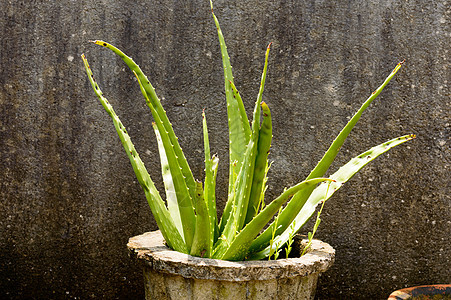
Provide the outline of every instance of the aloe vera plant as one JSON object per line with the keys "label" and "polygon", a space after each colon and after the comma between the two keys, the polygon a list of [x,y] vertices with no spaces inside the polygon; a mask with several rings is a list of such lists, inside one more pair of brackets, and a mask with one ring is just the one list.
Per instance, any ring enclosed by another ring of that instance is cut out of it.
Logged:
{"label": "aloe vera plant", "polygon": [[[229,175],[228,198],[221,219],[217,217],[215,194],[215,186],[218,167],[218,158],[210,153],[206,116],[203,112],[203,131],[205,155],[205,177],[203,182],[195,179],[192,173],[164,109],[152,85],[136,63],[119,49],[106,42],[97,40],[93,42],[114,52],[122,59],[136,76],[142,93],[154,119],[153,126],[157,140],[166,195],[166,201],[161,197],[148,173],[133,144],[127,131],[100,89],[84,55],[82,57],[91,84],[102,105],[111,118],[139,182],[142,187],[159,228],[169,247],[178,251],[196,256],[230,260],[263,259],[279,253],[281,246],[291,248],[292,238],[314,213],[317,206],[327,200],[347,181],[357,172],[375,158],[396,146],[414,138],[414,135],[406,135],[388,141],[374,147],[352,159],[327,178],[324,176],[346,138],[361,116],[363,112],[385,87],[401,67],[402,63],[398,64],[382,84],[363,104],[338,135],[322,158],[304,181],[285,189],[280,195],[265,205],[264,198],[269,167],[268,156],[272,138],[272,127],[271,114],[268,106],[262,99],[268,64],[268,58],[271,44],[267,47],[260,87],[253,112],[253,118],[250,124],[240,95],[235,85],[232,70],[223,35],[211,4],[212,13],[219,39],[223,66],[229,130]],[[314,234],[319,224],[319,214],[314,230]],[[271,220],[277,213],[274,221],[270,224]]]}

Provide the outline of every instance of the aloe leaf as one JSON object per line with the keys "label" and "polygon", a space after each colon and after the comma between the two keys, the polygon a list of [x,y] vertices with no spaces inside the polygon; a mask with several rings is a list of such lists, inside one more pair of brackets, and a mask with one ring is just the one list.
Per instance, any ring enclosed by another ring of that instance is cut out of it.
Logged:
{"label": "aloe leaf", "polygon": [[[264,66],[263,68],[259,90],[255,104],[253,115],[251,141],[253,142],[251,147],[252,151],[250,151],[249,162],[242,168],[244,172],[243,175],[243,183],[240,188],[237,197],[239,224],[239,230],[244,226],[248,207],[250,194],[257,163],[261,164],[261,160],[257,160],[258,147],[260,139],[260,116],[262,107],[266,108],[265,109],[266,121],[268,121],[267,114],[269,109],[265,103],[262,103],[262,97],[264,89],[266,77],[267,76],[268,60],[271,42],[266,49]],[[268,136],[264,136],[262,144],[264,144],[267,148]],[[266,123],[263,129],[266,130],[266,128],[270,124]],[[263,133],[268,134],[268,131]],[[260,165],[258,169],[260,171]]]}
{"label": "aloe leaf", "polygon": [[220,258],[226,260],[243,260],[252,241],[256,237],[260,231],[270,220],[283,204],[293,195],[297,192],[308,187],[315,186],[319,183],[325,181],[332,181],[331,179],[325,178],[317,178],[302,182],[284,191],[280,196],[275,199],[243,228],[235,238],[229,247],[227,252]]}
{"label": "aloe leaf", "polygon": [[[328,178],[335,180],[329,185],[324,183],[316,187],[305,204],[297,215],[294,220],[295,225],[294,230],[296,232],[305,224],[315,211],[316,206],[322,201],[326,201],[328,199],[346,182],[355,174],[366,165],[380,155],[386,152],[392,148],[405,142],[415,138],[415,135],[406,135],[391,140],[374,147],[352,159]],[[267,247],[261,251],[252,254],[249,258],[257,260],[265,258],[269,253],[269,247]],[[290,229],[286,230],[276,238],[276,242],[282,245],[288,240]]]}
{"label": "aloe leaf", "polygon": [[375,98],[376,98],[395,75],[401,67],[404,61],[399,63],[385,80],[381,86],[379,86],[365,102],[357,112],[350,120],[333,142],[323,157],[318,163],[316,167],[312,170],[308,177],[309,178],[321,176],[325,173],[331,164],[334,160],[344,142],[351,131],[360,118],[362,114],[368,107]]}
{"label": "aloe leaf", "polygon": [[[256,142],[253,137],[249,142],[243,163],[237,179],[235,183],[235,187],[232,191],[232,201],[231,211],[229,215],[223,231],[221,233],[221,238],[215,246],[213,257],[216,258],[221,256],[227,249],[230,243],[234,238],[238,230],[241,229],[240,225],[242,218],[244,222],[243,216],[247,210],[247,205],[250,193],[250,188],[253,172],[253,167],[255,163],[256,146]],[[258,137],[258,131],[257,133],[257,139]],[[224,220],[224,215],[222,220]]]}
{"label": "aloe leaf", "polygon": [[81,55],[91,84],[103,107],[112,119],[117,132],[124,148],[130,161],[139,183],[143,189],[152,212],[165,240],[172,249],[185,253],[188,253],[186,245],[173,222],[173,221],[166,207],[157,190],[135,148],[125,128],[109,102],[104,96],[97,83],[95,82],[94,77],[87,61],[84,55]]}
{"label": "aloe leaf", "polygon": [[264,101],[261,105],[263,113],[263,119],[259,134],[259,137],[257,149],[257,153],[253,178],[251,192],[249,199],[249,204],[247,208],[247,212],[245,222],[246,225],[256,215],[258,208],[259,203],[260,205],[261,196],[264,190],[264,182],[266,178],[268,161],[267,160],[271,143],[272,137],[272,125],[271,114],[269,108]]}
{"label": "aloe leaf", "polygon": [[[213,180],[215,187],[216,185],[216,181],[218,169],[219,162],[219,158],[217,156],[213,155],[212,160],[213,177],[212,182]],[[214,210],[215,228],[214,226],[215,232],[214,237],[214,241],[216,241],[219,235],[219,230],[217,214],[216,205],[216,199],[213,200],[215,200],[213,203],[212,208],[213,206],[212,210]],[[212,201],[211,199],[210,202]]]}
{"label": "aloe leaf", "polygon": [[212,238],[211,234],[215,233],[211,229],[211,225],[210,221],[208,208],[204,198],[204,193],[203,188],[201,182],[197,182],[196,189],[196,196],[195,200],[196,204],[196,217],[195,232],[192,245],[190,252],[190,255],[194,256],[203,257],[210,257],[211,253],[211,244]]}
{"label": "aloe leaf", "polygon": [[152,123],[153,127],[156,137],[160,156],[160,160],[162,172],[162,176],[165,188],[167,205],[169,212],[180,235],[184,238],[183,231],[182,222],[178,206],[175,188],[174,185],[168,161],[162,140],[156,124]]}
{"label": "aloe leaf", "polygon": [[[195,202],[193,206],[193,200],[190,195],[189,189],[186,183],[182,170],[183,169],[179,164],[174,146],[171,142],[169,135],[165,130],[163,123],[156,112],[148,97],[144,92],[144,88],[138,76],[137,75],[138,82],[148,105],[154,116],[155,123],[158,129],[165,152],[172,179],[177,201],[177,207],[180,213],[182,224],[184,238],[188,249],[190,249],[195,231],[195,216],[194,209],[197,207]],[[197,196],[197,186],[196,184],[195,199]]]}
{"label": "aloe leaf", "polygon": [[251,132],[248,120],[241,97],[234,97],[234,92],[232,87],[233,83],[233,78],[232,69],[223,34],[220,28],[219,22],[213,11],[213,3],[210,1],[212,13],[214,20],[218,35],[223,64],[225,85],[225,89],[227,105],[229,132],[229,138],[230,142],[229,147],[229,157],[230,161],[229,166],[229,195],[231,195],[235,180],[234,174],[238,174],[242,164],[247,145],[250,139]]}
{"label": "aloe leaf", "polygon": [[213,249],[213,245],[215,240],[218,235],[218,227],[216,207],[216,199],[215,195],[216,179],[218,164],[218,157],[210,157],[210,148],[208,134],[207,124],[206,119],[205,112],[203,112],[203,131],[204,141],[205,163],[205,173],[204,194],[204,198],[207,204],[208,213],[209,219],[209,225],[210,231],[209,236],[210,240],[208,245],[209,249],[208,253],[212,253]]}
{"label": "aloe leaf", "polygon": [[[244,106],[241,96],[234,83],[233,80],[229,80],[230,86],[231,90],[232,88],[232,93],[233,97],[236,101],[240,116],[239,120],[242,124],[241,125],[243,129],[244,133],[244,136],[248,138],[246,139],[249,140],[251,134],[251,130],[250,128],[248,119]],[[228,62],[228,65],[230,65],[230,62]]]}
{"label": "aloe leaf", "polygon": [[[401,67],[403,62],[399,63],[385,80],[382,85],[377,88],[350,120],[335,139],[322,158],[306,179],[310,179],[323,176],[335,158],[339,150],[352,129],[360,118],[362,114],[371,103],[375,99],[394,76]],[[314,189],[306,189],[297,193],[282,211],[278,228],[276,231],[276,235],[280,234],[288,228],[292,221],[299,212],[305,202],[309,197],[313,190]],[[253,242],[251,249],[255,251],[265,248],[269,243],[274,225],[273,223]]]}
{"label": "aloe leaf", "polygon": [[220,240],[215,251],[216,255],[222,255],[227,246],[227,242],[233,240],[236,234],[244,225],[248,207],[256,160],[258,142],[259,138],[262,95],[263,94],[267,71],[269,53],[271,43],[267,48],[265,56],[265,60],[259,91],[254,108],[252,124],[252,131],[251,138],[247,147],[242,165],[233,189],[231,195],[228,200],[233,203],[231,207],[236,211],[230,212],[230,216],[226,216],[227,218],[220,221],[227,220],[227,224],[225,224],[222,234],[224,234],[224,239]]}
{"label": "aloe leaf", "polygon": [[[178,139],[175,134],[164,109],[156,93],[154,88],[139,66],[128,56],[114,46],[106,42],[98,40],[92,42],[109,49],[119,56],[136,75],[142,86],[141,90],[146,100],[148,106],[151,107],[152,114],[155,120],[158,118],[160,119],[164,130],[159,127],[160,135],[167,135],[170,141],[171,146],[164,144],[166,152],[170,151],[174,151],[182,172],[186,182],[186,186],[189,188],[191,205],[192,207],[192,199],[194,199],[196,186],[195,181],[184,154],[179,144]],[[173,150],[168,149],[167,147],[173,148]]]}

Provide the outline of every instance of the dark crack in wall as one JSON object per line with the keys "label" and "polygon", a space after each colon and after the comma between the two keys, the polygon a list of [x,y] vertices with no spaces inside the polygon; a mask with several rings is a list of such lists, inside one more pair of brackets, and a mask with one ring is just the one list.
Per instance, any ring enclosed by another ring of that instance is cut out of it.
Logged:
{"label": "dark crack in wall", "polygon": [[[0,261],[0,295],[2,299],[131,299],[144,297],[140,269],[127,255],[126,244],[129,237],[157,228],[110,120],[91,90],[79,54],[85,53],[100,85],[124,123],[159,189],[163,188],[150,114],[133,76],[122,62],[110,52],[87,41],[102,38],[119,47],[139,63],[156,88],[179,137],[195,177],[203,177],[202,109],[206,108],[212,151],[218,153],[220,160],[218,206],[223,207],[226,198],[227,170],[227,120],[219,47],[208,1],[127,0],[101,1],[0,1]],[[450,185],[450,94],[449,87],[450,1],[289,1],[216,1],[215,10],[224,32],[237,84],[249,113],[256,98],[266,45],[273,41],[264,100],[270,105],[274,121],[274,137],[270,159],[274,161],[270,173],[268,200],[306,176],[353,113],[401,59],[407,61],[395,78],[366,112],[342,149],[331,169],[335,170],[352,157],[395,136],[416,132],[417,139],[394,149],[365,168],[326,204],[318,236],[337,249],[336,264],[320,278],[317,299],[384,299],[395,289],[419,284],[448,283],[451,277],[450,252],[451,214]],[[314,226],[309,222],[304,234]]]}

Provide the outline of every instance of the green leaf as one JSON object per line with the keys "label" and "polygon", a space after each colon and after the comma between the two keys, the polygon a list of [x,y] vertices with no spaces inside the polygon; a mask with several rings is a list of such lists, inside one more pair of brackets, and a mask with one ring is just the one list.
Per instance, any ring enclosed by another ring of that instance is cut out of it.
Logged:
{"label": "green leaf", "polygon": [[210,158],[210,150],[207,125],[206,119],[205,112],[203,112],[203,131],[204,141],[205,163],[205,173],[204,194],[204,198],[207,204],[208,213],[209,219],[209,226],[210,230],[209,237],[210,239],[208,247],[209,247],[208,253],[212,254],[214,243],[219,233],[217,217],[216,206],[216,199],[215,195],[216,179],[218,164],[218,158],[214,157]]}
{"label": "green leaf", "polygon": [[[158,129],[164,149],[171,175],[173,185],[177,201],[177,206],[180,214],[180,218],[182,222],[183,234],[187,248],[190,249],[192,244],[195,230],[195,219],[194,208],[196,208],[196,204],[191,197],[190,189],[187,185],[186,179],[183,173],[183,168],[179,163],[180,161],[177,156],[175,148],[171,141],[168,133],[165,129],[163,123],[147,96],[144,91],[144,87],[137,76],[140,87],[154,116],[155,123]],[[197,198],[197,186],[193,197]]]}
{"label": "green leaf", "polygon": [[284,191],[280,196],[275,199],[262,211],[244,227],[235,238],[227,250],[222,256],[218,253],[218,258],[226,260],[243,260],[251,243],[261,230],[271,219],[274,215],[291,196],[300,190],[313,186],[315,186],[319,183],[325,181],[331,181],[331,179],[323,178],[317,178],[306,181],[304,181]]}
{"label": "green leaf", "polygon": [[[250,193],[250,189],[253,173],[253,167],[255,162],[256,146],[256,142],[254,136],[250,141],[245,155],[245,159],[238,176],[238,178],[235,183],[235,187],[232,191],[232,197],[230,201],[232,204],[230,213],[224,228],[221,234],[223,238],[219,240],[215,246],[214,253],[214,257],[220,257],[227,249],[229,245],[228,244],[233,240],[237,233],[241,228],[247,209],[247,205]],[[258,131],[257,136],[258,138]]]}
{"label": "green leaf", "polygon": [[233,208],[226,220],[227,220],[222,233],[224,235],[225,239],[219,241],[215,248],[214,252],[216,256],[221,256],[226,250],[228,245],[224,242],[233,240],[237,233],[244,225],[248,207],[255,167],[260,127],[261,101],[267,72],[268,60],[270,45],[269,45],[266,51],[264,67],[262,74],[260,87],[256,102],[254,107],[251,138],[244,154],[244,159],[236,180],[229,196],[228,202],[233,203],[229,207]]}
{"label": "green leaf", "polygon": [[[385,80],[383,84],[377,89],[372,94],[365,102],[338,135],[322,158],[306,179],[310,179],[324,176],[329,167],[334,160],[339,150],[347,137],[365,110],[380,93],[383,89],[390,81],[401,67],[402,63],[401,61]],[[276,234],[279,234],[286,230],[309,197],[313,190],[313,188],[299,191],[282,211],[280,223],[281,227],[277,230]],[[253,243],[251,247],[252,251],[258,251],[264,248],[268,245],[271,235],[273,224],[271,224]]]}
{"label": "green leaf", "polygon": [[272,137],[272,125],[271,114],[269,108],[264,101],[261,103],[263,114],[263,121],[259,133],[258,145],[253,178],[245,222],[245,225],[253,219],[257,212],[258,207],[261,202],[261,196],[264,192],[264,184],[266,180],[268,162],[267,158],[269,153]]}
{"label": "green leaf", "polygon": [[[308,200],[294,219],[296,232],[307,222],[314,212],[316,207],[321,201],[329,199],[338,189],[363,167],[380,155],[386,152],[392,148],[405,142],[415,138],[415,135],[406,135],[391,140],[374,147],[352,159],[332,175],[328,178],[335,180],[335,182],[330,183],[330,187],[324,183],[315,188],[308,199]],[[269,247],[267,247],[261,251],[252,254],[250,259],[254,259],[257,260],[265,258],[269,253]],[[289,229],[277,236],[276,241],[284,244],[288,239],[290,233]],[[294,201],[294,196],[291,201]]]}
{"label": "green leaf", "polygon": [[204,194],[201,182],[197,182],[196,197],[196,223],[195,232],[192,245],[190,252],[190,255],[194,256],[203,257],[210,257],[211,253],[211,245],[210,243],[212,239],[211,234],[215,232],[210,230],[210,217],[209,219],[207,204],[205,203]]}
{"label": "green leaf", "polygon": [[[220,28],[219,22],[213,11],[213,3],[210,1],[212,13],[217,30],[222,58],[224,73],[225,90],[227,103],[228,122],[229,130],[229,138],[230,142],[229,147],[229,195],[232,196],[232,190],[235,184],[236,177],[233,175],[238,173],[243,162],[247,144],[249,143],[251,132],[248,119],[241,98],[234,85],[231,65],[224,37]],[[231,202],[227,208],[225,217],[221,222],[220,229],[223,230],[226,221],[231,207]]]}
{"label": "green leaf", "polygon": [[152,123],[153,127],[156,137],[160,156],[160,160],[162,172],[162,176],[165,188],[166,195],[166,199],[168,210],[177,229],[180,235],[184,238],[182,222],[178,205],[176,193],[170,169],[168,161],[162,140],[156,124]]}
{"label": "green leaf", "polygon": [[[191,206],[193,206],[192,199],[194,199],[196,187],[195,181],[184,154],[179,144],[178,139],[175,134],[164,109],[156,93],[154,88],[139,66],[130,57],[114,46],[106,42],[99,40],[93,41],[93,43],[104,47],[112,51],[119,56],[136,75],[141,85],[141,90],[151,111],[155,121],[159,127],[160,136],[168,135],[167,136],[171,144],[164,143],[165,151],[167,152],[174,151],[176,157],[188,189],[189,189],[190,195]],[[161,126],[157,120],[158,118],[161,122]]]}
{"label": "green leaf", "polygon": [[143,189],[152,212],[165,240],[172,249],[185,253],[188,253],[186,245],[173,222],[173,221],[167,209],[147,171],[134,146],[125,128],[109,102],[104,96],[97,83],[95,81],[87,60],[83,54],[82,57],[91,84],[103,107],[112,119],[117,132],[124,148],[130,161],[138,181]]}

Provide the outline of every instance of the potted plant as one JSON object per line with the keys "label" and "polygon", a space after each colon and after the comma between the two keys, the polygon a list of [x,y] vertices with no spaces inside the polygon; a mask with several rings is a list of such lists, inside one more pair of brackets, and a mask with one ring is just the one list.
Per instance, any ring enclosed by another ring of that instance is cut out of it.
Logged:
{"label": "potted plant", "polygon": [[435,284],[433,285],[424,285],[405,288],[392,292],[387,300],[408,300],[406,299],[415,300],[451,300],[451,284]]}
{"label": "potted plant", "polygon": [[[213,17],[218,32],[224,72],[230,142],[228,199],[221,218],[216,217],[215,185],[218,167],[218,158],[210,153],[206,116],[203,112],[203,131],[205,155],[205,177],[203,182],[194,178],[168,118],[152,85],[136,63],[120,50],[107,42],[99,41],[93,42],[115,52],[134,73],[154,119],[153,126],[157,140],[166,195],[166,202],[162,199],[130,139],[129,134],[98,86],[86,59],[82,56],[90,82],[101,103],[111,118],[139,182],[143,189],[160,231],[131,238],[128,247],[144,263],[147,298],[165,298],[234,299],[258,297],[263,295],[280,299],[303,299],[313,297],[318,274],[325,271],[333,262],[335,252],[329,245],[312,239],[320,222],[320,214],[326,200],[365,165],[390,149],[416,137],[412,135],[401,136],[376,146],[355,157],[327,178],[323,177],[336,156],[340,148],[364,111],[395,75],[403,63],[398,64],[380,87],[373,92],[338,135],[322,158],[304,181],[285,189],[282,194],[266,205],[264,199],[269,164],[268,155],[272,137],[272,124],[270,110],[262,98],[267,71],[270,43],[266,52],[260,88],[255,104],[251,126],[248,120],[241,97],[235,85],[223,35],[211,4]],[[314,228],[307,238],[296,245],[294,236],[310,218],[322,202]],[[287,258],[291,252],[297,252],[294,258]],[[277,259],[283,251],[284,259]]]}

